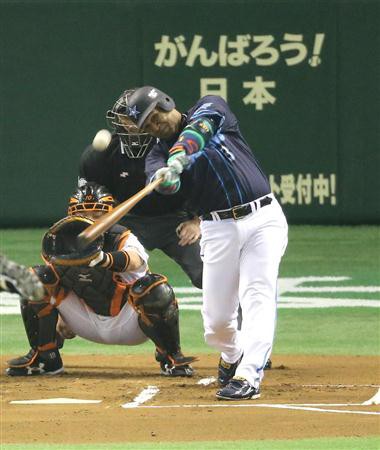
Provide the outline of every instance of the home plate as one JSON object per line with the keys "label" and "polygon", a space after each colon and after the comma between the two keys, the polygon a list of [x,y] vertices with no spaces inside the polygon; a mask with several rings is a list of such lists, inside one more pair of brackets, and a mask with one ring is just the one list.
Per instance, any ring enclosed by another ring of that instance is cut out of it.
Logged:
{"label": "home plate", "polygon": [[49,398],[51,399],[29,400],[10,401],[10,404],[97,404],[102,402],[102,400],[89,400],[83,399],[63,398]]}

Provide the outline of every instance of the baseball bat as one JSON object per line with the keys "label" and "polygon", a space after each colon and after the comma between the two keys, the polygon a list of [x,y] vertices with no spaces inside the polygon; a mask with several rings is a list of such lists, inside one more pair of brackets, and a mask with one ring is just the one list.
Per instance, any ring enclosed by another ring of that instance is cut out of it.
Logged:
{"label": "baseball bat", "polygon": [[148,194],[154,190],[162,181],[163,177],[160,177],[150,183],[131,197],[120,204],[112,210],[102,216],[78,235],[77,240],[78,248],[82,250],[112,226],[116,223],[136,205],[140,201]]}

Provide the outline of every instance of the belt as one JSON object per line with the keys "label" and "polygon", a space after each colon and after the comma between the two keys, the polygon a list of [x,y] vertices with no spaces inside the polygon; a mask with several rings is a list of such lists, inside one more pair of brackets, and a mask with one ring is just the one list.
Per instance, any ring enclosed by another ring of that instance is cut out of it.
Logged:
{"label": "belt", "polygon": [[238,220],[245,217],[250,214],[259,210],[259,209],[272,203],[273,199],[272,194],[243,205],[239,205],[227,210],[214,211],[203,215],[200,218],[207,221],[214,220],[220,220],[231,219]]}

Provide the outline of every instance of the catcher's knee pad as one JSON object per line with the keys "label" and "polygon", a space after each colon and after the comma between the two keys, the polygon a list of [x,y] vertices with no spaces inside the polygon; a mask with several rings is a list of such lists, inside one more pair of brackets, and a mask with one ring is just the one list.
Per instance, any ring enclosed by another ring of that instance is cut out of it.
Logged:
{"label": "catcher's knee pad", "polygon": [[167,279],[164,275],[149,273],[135,282],[132,286],[129,294],[130,302],[138,313],[140,314],[142,320],[148,324],[155,321],[159,318],[165,319],[175,315],[178,309],[173,288],[167,283]]}
{"label": "catcher's knee pad", "polygon": [[157,274],[148,274],[135,282],[130,289],[129,300],[139,315],[139,325],[143,332],[155,343],[158,350],[163,353],[174,354],[180,351],[179,322],[179,315],[178,306],[173,289],[167,282],[167,277]]}

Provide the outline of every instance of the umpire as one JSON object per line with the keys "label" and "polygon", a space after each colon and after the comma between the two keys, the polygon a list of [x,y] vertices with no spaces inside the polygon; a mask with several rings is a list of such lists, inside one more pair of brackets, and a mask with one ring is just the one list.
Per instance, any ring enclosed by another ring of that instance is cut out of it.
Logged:
{"label": "umpire", "polygon": [[[127,99],[135,90],[127,90],[122,93],[106,116],[109,124],[114,130],[109,146],[103,151],[98,151],[91,145],[85,149],[80,159],[78,183],[80,187],[89,182],[94,182],[107,187],[117,201],[122,202],[133,195],[145,186],[146,182],[145,165],[146,156],[157,141],[147,133],[140,132],[126,114]],[[202,275],[203,265],[200,256],[200,248],[199,243],[200,233],[199,220],[191,211],[187,210],[185,200],[181,193],[170,196],[165,196],[155,191],[138,203],[120,222],[134,233],[147,250],[159,249],[180,265],[195,287],[202,288]]]}

